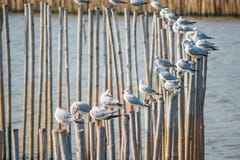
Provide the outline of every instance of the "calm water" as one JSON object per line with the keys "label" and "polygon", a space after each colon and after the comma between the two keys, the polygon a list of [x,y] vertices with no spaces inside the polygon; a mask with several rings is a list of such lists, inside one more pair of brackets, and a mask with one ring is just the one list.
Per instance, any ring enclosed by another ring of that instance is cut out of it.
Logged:
{"label": "calm water", "polygon": [[[214,43],[219,47],[219,51],[211,54],[209,57],[208,73],[205,112],[206,149],[206,159],[209,160],[219,159],[240,160],[240,105],[238,101],[240,92],[240,68],[239,64],[240,58],[239,54],[240,42],[239,38],[240,34],[240,19],[222,18],[215,18],[199,19],[193,18],[198,22],[196,26],[201,30],[213,37],[215,37]],[[10,27],[12,66],[13,103],[13,128],[19,128],[21,133],[23,82],[24,58],[24,17],[21,15],[14,15],[9,16]],[[76,85],[76,39],[77,21],[76,16],[69,16],[69,51],[71,102],[75,101]],[[54,106],[56,106],[57,76],[57,41],[58,19],[57,15],[53,16],[52,25],[53,31],[52,35],[53,39],[53,90]],[[83,50],[83,66],[83,86],[87,86],[87,44],[85,42]],[[35,17],[36,55],[36,69],[38,69],[39,37],[39,18],[37,14]],[[122,17],[119,17],[120,29],[123,33],[121,35],[122,45],[124,54],[125,49],[124,22]],[[138,54],[143,55],[141,31],[139,26],[138,37]],[[138,61],[143,68],[144,66],[143,56],[139,56]],[[87,87],[83,87],[83,97],[87,102],[85,91],[86,93]],[[100,66],[100,74],[102,72],[103,61],[101,57]],[[102,46],[100,46],[100,58],[103,52]],[[145,76],[144,72],[140,72],[140,78]],[[100,44],[103,44],[103,40],[100,39]],[[39,82],[36,80],[36,89]],[[102,76],[99,83],[102,84]],[[35,78],[38,79],[38,74],[36,74]],[[63,86],[63,91],[65,91],[65,86]],[[65,94],[63,92],[63,98],[65,98]],[[63,104],[65,104],[65,99],[63,99]],[[63,85],[65,81],[63,78]],[[100,37],[102,39],[102,33]]]}

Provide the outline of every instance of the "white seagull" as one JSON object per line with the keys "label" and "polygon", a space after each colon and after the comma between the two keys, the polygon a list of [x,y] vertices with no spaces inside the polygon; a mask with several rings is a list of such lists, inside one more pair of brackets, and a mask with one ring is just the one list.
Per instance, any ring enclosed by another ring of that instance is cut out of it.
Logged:
{"label": "white seagull", "polygon": [[182,88],[178,85],[181,80],[179,79],[175,79],[177,80],[167,80],[164,84],[164,88],[168,91],[175,91],[173,92],[178,93],[181,91],[178,89]]}
{"label": "white seagull", "polygon": [[106,107],[101,106],[97,107],[99,106],[93,106],[93,107],[90,112],[90,116],[96,120],[102,120],[109,119],[121,116],[122,115],[112,115],[115,113],[119,111],[111,111],[104,108]]}
{"label": "white seagull", "polygon": [[177,68],[175,67],[177,66],[172,63],[167,59],[161,58],[158,56],[154,58],[154,60],[156,64],[156,65],[161,66],[165,68],[172,68],[170,67]]}
{"label": "white seagull", "polygon": [[56,121],[64,126],[65,129],[66,125],[70,124],[75,120],[75,116],[73,115],[69,112],[65,110],[60,108],[61,107],[57,107],[54,114]]}
{"label": "white seagull", "polygon": [[178,78],[176,77],[165,69],[161,67],[156,67],[155,70],[159,75],[161,79],[165,81],[170,80],[175,80]]}
{"label": "white seagull", "polygon": [[101,94],[100,98],[100,102],[103,106],[108,107],[114,108],[118,108],[118,109],[122,107],[122,104],[116,99],[111,96],[111,92],[109,89],[107,90]]}
{"label": "white seagull", "polygon": [[199,58],[205,56],[209,55],[208,54],[208,52],[192,44],[188,40],[184,40],[183,43],[184,49],[187,54],[193,57]]}
{"label": "white seagull", "polygon": [[184,26],[191,25],[197,22],[193,21],[190,21],[186,19],[184,19],[184,18],[180,16],[177,20],[176,22],[179,26],[183,25]]}
{"label": "white seagull", "polygon": [[120,0],[109,0],[110,3],[114,5],[126,4],[127,2]]}
{"label": "white seagull", "polygon": [[194,69],[193,64],[194,62],[184,59],[179,59],[181,60],[178,60],[176,64],[177,68],[177,70],[182,76],[182,73],[187,72],[192,75],[195,75],[196,70]]}
{"label": "white seagull", "polygon": [[174,13],[169,10],[168,9],[167,7],[165,10],[165,17],[166,19],[167,17],[168,21],[175,22],[178,18]]}
{"label": "white seagull", "polygon": [[195,32],[195,36],[199,39],[214,39],[214,38],[207,35],[195,27],[193,29]]}
{"label": "white seagull", "polygon": [[81,5],[91,3],[87,0],[74,0],[74,1],[77,5]]}
{"label": "white seagull", "polygon": [[195,44],[196,46],[204,50],[209,51],[215,51],[219,49],[214,45],[214,44],[203,39],[201,39],[197,40],[197,42]]}
{"label": "white seagull", "polygon": [[143,107],[145,107],[143,106],[148,107],[148,105],[143,103],[141,100],[140,100],[133,94],[132,93],[129,89],[125,89],[124,92],[124,93],[123,97],[126,102],[133,105],[138,105]]}
{"label": "white seagull", "polygon": [[77,101],[73,103],[72,104],[70,108],[70,113],[73,115],[75,115],[77,112],[81,114],[85,114],[89,113],[91,109],[89,105],[88,104],[84,102]]}
{"label": "white seagull", "polygon": [[156,94],[160,95],[160,93],[157,93],[155,90],[148,86],[142,83],[144,82],[141,80],[140,79],[139,87],[139,91],[142,93],[149,95],[156,95]]}
{"label": "white seagull", "polygon": [[175,22],[173,23],[173,27],[172,27],[174,32],[176,33],[180,32],[181,33],[188,33],[189,31],[193,31],[193,29],[192,28],[187,26],[179,25]]}
{"label": "white seagull", "polygon": [[167,7],[161,4],[161,3],[156,0],[151,0],[151,6],[154,8],[159,10],[163,8],[165,8]]}
{"label": "white seagull", "polygon": [[148,2],[143,1],[145,0],[130,0],[130,4],[134,6],[141,6],[147,4]]}

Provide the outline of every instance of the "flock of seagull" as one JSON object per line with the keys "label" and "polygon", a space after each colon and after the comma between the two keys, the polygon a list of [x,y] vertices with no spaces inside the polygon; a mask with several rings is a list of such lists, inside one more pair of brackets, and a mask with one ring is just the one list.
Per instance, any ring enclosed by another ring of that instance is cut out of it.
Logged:
{"label": "flock of seagull", "polygon": [[[151,5],[156,9],[162,10],[159,13],[164,22],[172,22],[172,28],[174,32],[179,33],[179,32],[185,35],[185,38],[182,43],[185,53],[189,55],[194,58],[198,58],[206,56],[210,53],[208,52],[218,50],[216,46],[212,43],[205,39],[213,39],[212,37],[208,36],[196,28],[189,27],[197,22],[187,20],[182,17],[178,17],[165,6],[161,4],[155,0],[151,0]],[[74,102],[71,106],[69,112],[59,107],[56,108],[54,115],[57,122],[63,124],[64,127],[69,124],[76,120],[76,113],[85,114],[90,114],[91,117],[96,120],[103,120],[121,116],[122,115],[115,115],[116,111],[112,109],[122,109],[123,104],[113,97],[109,89],[101,94],[100,98],[100,102],[101,106],[96,106],[90,107],[87,103],[81,102]],[[181,79],[178,78],[173,74],[169,72],[170,67],[174,71],[176,71],[178,75],[183,76],[185,72],[191,75],[195,75],[195,62],[186,59],[182,59],[178,60],[176,64],[171,63],[168,59],[162,58],[158,56],[154,58],[154,62],[156,66],[155,71],[159,76],[163,83],[163,88],[167,91],[176,94],[180,92],[181,87],[180,85]],[[149,104],[146,104],[134,95],[130,89],[125,89],[123,92],[123,97],[124,101],[131,105],[135,105],[145,107],[149,107]],[[138,90],[146,95],[160,95],[154,89],[144,84],[142,80],[140,80],[139,86]],[[130,4],[134,6],[139,6],[143,5],[147,3],[142,0],[130,0]],[[119,0],[109,0],[110,4],[117,5],[122,4],[127,2]],[[91,2],[85,0],[73,0],[79,5],[86,4]]]}

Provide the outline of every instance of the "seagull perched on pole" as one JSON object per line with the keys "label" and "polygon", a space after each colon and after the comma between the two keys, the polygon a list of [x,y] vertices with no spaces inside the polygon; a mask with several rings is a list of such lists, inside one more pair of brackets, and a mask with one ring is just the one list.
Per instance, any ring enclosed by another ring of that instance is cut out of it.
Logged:
{"label": "seagull perched on pole", "polygon": [[140,6],[145,5],[149,2],[145,2],[144,0],[130,0],[130,4],[134,6]]}
{"label": "seagull perched on pole", "polygon": [[181,80],[179,79],[175,79],[177,80],[167,80],[164,84],[164,88],[168,91],[174,91],[174,93],[178,93],[181,91],[178,89],[182,88],[178,85]]}
{"label": "seagull perched on pole", "polygon": [[122,106],[122,104],[116,99],[111,96],[111,92],[108,88],[106,91],[101,94],[100,99],[100,103],[105,107],[118,108],[119,110]]}
{"label": "seagull perched on pole", "polygon": [[126,102],[133,105],[138,105],[144,107],[150,107],[148,105],[144,103],[140,100],[133,94],[132,93],[129,89],[125,89],[124,92],[124,93],[123,97]]}
{"label": "seagull perched on pole", "polygon": [[78,5],[82,5],[90,3],[88,0],[72,0]]}
{"label": "seagull perched on pole", "polygon": [[73,115],[69,112],[59,107],[57,107],[54,114],[55,118],[58,123],[62,124],[64,129],[66,129],[66,125],[68,125],[72,123],[74,120],[75,122],[75,116]]}
{"label": "seagull perched on pole", "polygon": [[191,25],[197,22],[193,21],[190,21],[186,19],[184,19],[184,18],[180,16],[177,20],[176,22],[179,26],[182,25],[184,26]]}
{"label": "seagull perched on pole", "polygon": [[106,107],[101,106],[97,107],[99,106],[93,106],[93,107],[90,112],[90,116],[96,120],[105,120],[117,117],[119,117],[122,115],[112,115],[115,113],[119,111],[111,111],[104,108]]}
{"label": "seagull perched on pole", "polygon": [[178,60],[176,64],[177,68],[177,71],[181,74],[179,75],[183,75],[184,72],[187,72],[192,75],[195,75],[196,70],[194,69],[193,64],[194,62],[184,59],[179,59],[181,60]]}
{"label": "seagull perched on pole", "polygon": [[156,0],[151,0],[151,6],[154,8],[159,10],[163,8],[166,8],[166,6],[161,4],[161,3]]}
{"label": "seagull perched on pole", "polygon": [[142,83],[144,82],[141,80],[140,79],[139,87],[139,91],[142,93],[149,95],[156,95],[156,94],[160,95],[160,93],[157,93],[155,90],[148,86]]}
{"label": "seagull perched on pole", "polygon": [[109,2],[113,5],[115,5],[126,4],[127,2],[120,0],[109,0]]}
{"label": "seagull perched on pole", "polygon": [[205,56],[209,55],[208,54],[208,52],[192,44],[188,40],[184,40],[183,43],[184,49],[187,54],[193,57],[199,58]]}
{"label": "seagull perched on pole", "polygon": [[165,68],[160,67],[156,67],[155,70],[159,75],[162,81],[163,79],[164,81],[171,80],[175,80],[179,78],[176,77],[165,69]]}
{"label": "seagull perched on pole", "polygon": [[177,66],[172,63],[167,59],[161,58],[158,56],[154,58],[154,60],[156,64],[156,65],[161,66],[165,68],[172,68],[170,67],[177,68],[175,67]]}
{"label": "seagull perched on pole", "polygon": [[73,103],[72,104],[70,108],[70,113],[73,115],[75,115],[77,112],[81,114],[85,114],[89,113],[91,109],[89,105],[86,103],[78,101],[77,101]]}

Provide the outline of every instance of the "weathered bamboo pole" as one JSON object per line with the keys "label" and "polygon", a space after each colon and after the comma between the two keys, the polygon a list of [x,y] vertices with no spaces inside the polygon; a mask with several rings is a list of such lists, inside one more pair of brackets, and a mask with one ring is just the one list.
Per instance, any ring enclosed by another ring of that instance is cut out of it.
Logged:
{"label": "weathered bamboo pole", "polygon": [[104,5],[103,10],[105,12],[101,13],[103,14],[103,49],[104,65],[103,63],[104,67],[104,72],[103,87],[103,91],[106,91],[108,87],[108,67],[107,52],[107,31],[106,22],[107,24],[106,19],[106,15],[105,8],[106,8]]}
{"label": "weathered bamboo pole", "polygon": [[[93,45],[93,13],[92,9],[88,9],[88,103],[91,107],[92,103],[92,92],[93,74],[93,48],[92,43]],[[89,134],[90,136],[89,129],[89,124],[87,127],[86,145],[87,159],[91,158],[90,157],[90,139]],[[91,118],[88,114],[88,122],[92,121],[91,120]]]}
{"label": "weathered bamboo pole", "polygon": [[90,136],[89,134],[90,138],[90,158],[91,160],[95,160],[96,158],[96,151],[95,147],[96,149],[95,144],[95,122],[91,122],[90,125],[90,130],[89,128],[90,132]]}
{"label": "weathered bamboo pole", "polygon": [[96,106],[98,105],[99,91],[99,24],[100,12],[98,8],[96,8],[95,11],[95,16],[96,16],[95,18],[96,22],[94,28],[94,67],[95,65],[94,74],[95,75],[94,82],[94,105]]}
{"label": "weathered bamboo pole", "polygon": [[149,71],[149,75],[148,75],[150,79],[150,85],[152,88],[153,72],[153,64],[154,60],[155,46],[155,39],[156,31],[155,33],[156,23],[156,14],[153,15],[152,25],[151,40],[151,45],[149,59],[149,65],[148,69]]}
{"label": "weathered bamboo pole", "polygon": [[33,159],[34,153],[33,155],[34,145],[33,147],[34,141],[34,87],[35,79],[34,81],[35,69],[35,53],[34,30],[33,8],[33,5],[29,3],[28,5],[29,17],[29,32],[30,34],[29,39],[30,51],[29,49],[30,57],[30,98],[29,96],[30,102],[30,126],[29,143],[29,159]]}
{"label": "weathered bamboo pole", "polygon": [[162,49],[162,54],[163,58],[167,59],[168,57],[167,42],[167,32],[166,34],[167,30],[163,27],[161,31],[161,35]]}
{"label": "weathered bamboo pole", "polygon": [[174,103],[173,114],[173,121],[172,136],[172,145],[171,160],[178,160],[178,106],[177,108],[178,102],[178,97],[176,94],[176,96],[173,103]]}
{"label": "weathered bamboo pole", "polygon": [[49,158],[52,159],[53,159],[53,148],[52,135],[50,131],[52,130],[53,126],[53,97],[52,88],[53,83],[52,76],[52,26],[51,19],[52,9],[50,5],[48,5],[47,8],[47,22],[48,46],[48,99],[49,117],[48,133],[49,147]]}
{"label": "weathered bamboo pole", "polygon": [[[24,5],[25,27],[25,46],[24,63],[24,86],[23,103],[23,107],[22,130],[22,146],[21,144],[22,150],[22,159],[24,160],[25,158],[25,154],[26,132],[27,114],[27,110],[28,88],[28,37],[29,39],[28,35],[29,29],[28,23],[29,19],[28,14],[28,7],[26,2]],[[38,138],[38,133],[37,135],[37,140]],[[0,44],[1,46],[1,41]],[[0,26],[1,28],[1,24]],[[1,100],[2,102],[2,99]]]}
{"label": "weathered bamboo pole", "polygon": [[141,159],[142,159],[142,138],[141,136],[142,130],[141,126],[142,128],[141,119],[141,114],[140,110],[135,112],[135,116],[136,128],[135,126],[136,130],[136,142],[137,148],[138,158]]}
{"label": "weathered bamboo pole", "polygon": [[0,154],[1,160],[3,155],[4,149],[3,151],[4,143],[4,133],[1,129],[0,132]]}
{"label": "weathered bamboo pole", "polygon": [[11,87],[11,63],[10,46],[10,42],[9,29],[8,12],[8,5],[3,5],[3,22],[4,26],[5,42],[5,48],[6,60],[6,64],[7,88],[7,118],[8,116],[7,123],[7,132],[8,152],[8,158],[11,159],[12,155],[12,135],[11,136],[12,128],[11,130],[12,126],[12,103],[11,96],[12,98]]}
{"label": "weathered bamboo pole", "polygon": [[[125,105],[125,101],[124,101],[122,96],[120,96],[122,91],[124,90],[124,79],[123,74],[124,76],[123,68],[122,55],[120,37],[119,32],[118,25],[116,17],[116,13],[112,8],[111,10],[112,16],[112,20],[115,33],[116,41],[117,50],[118,56],[118,62],[120,69],[119,68],[120,74],[120,84],[121,88],[119,92],[119,87],[116,88],[116,93],[119,93],[116,96],[119,101],[121,97],[121,102],[124,104],[123,108],[127,107]],[[118,121],[118,159],[122,158],[121,157],[121,146],[122,130],[121,119],[119,116]],[[116,54],[114,54],[114,59],[116,59]],[[117,60],[115,60],[115,65],[117,65]],[[120,110],[118,110],[118,114],[120,114]],[[117,81],[116,84],[119,84]],[[116,78],[118,79],[117,76]]]}
{"label": "weathered bamboo pole", "polygon": [[164,104],[163,99],[164,98],[160,97],[157,104],[158,107],[157,124],[155,132],[156,132],[155,134],[154,141],[153,156],[153,160],[162,160],[162,146],[163,148],[162,141],[163,141],[162,137],[163,127],[164,111]]}
{"label": "weathered bamboo pole", "polygon": [[77,78],[76,76],[77,82],[77,100],[80,101],[81,101],[82,97],[81,91],[82,89],[82,35],[83,19],[83,10],[81,6],[78,9],[78,14],[77,31]]}
{"label": "weathered bamboo pole", "polygon": [[[61,7],[59,7],[59,20],[58,37],[58,80],[57,97],[57,106],[61,108],[62,106],[62,59],[63,53],[62,49],[63,43],[63,8]],[[60,129],[61,128],[60,124],[58,124],[58,128]]]}
{"label": "weathered bamboo pole", "polygon": [[132,159],[134,160],[138,160],[139,158],[137,147],[136,136],[136,128],[135,123],[136,125],[135,120],[135,111],[131,111],[129,114],[130,122],[130,137],[132,144],[131,142],[132,146],[131,148],[132,152]]}
{"label": "weathered bamboo pole", "polygon": [[59,134],[58,130],[52,130],[53,144],[54,159],[59,160],[61,160],[61,154],[60,147]]}
{"label": "weathered bamboo pole", "polygon": [[97,150],[96,148],[97,151],[96,156],[96,160],[104,160],[106,159],[105,154],[105,145],[106,147],[105,141],[105,137],[106,139],[105,134],[105,127],[101,127],[103,126],[97,128],[97,148],[96,146]]}
{"label": "weathered bamboo pole", "polygon": [[84,129],[80,129],[82,130],[76,130],[75,133],[77,133],[76,136],[76,159],[79,160],[86,160],[86,149],[85,136]]}
{"label": "weathered bamboo pole", "polygon": [[145,67],[146,79],[146,81],[148,86],[150,85],[149,70],[148,71],[149,67],[149,57],[148,42],[148,37],[147,39],[148,35],[146,25],[144,22],[144,15],[140,15],[140,19],[142,31],[143,40],[144,50]]}
{"label": "weathered bamboo pole", "polygon": [[59,140],[60,144],[61,156],[63,160],[70,160],[72,159],[71,154],[70,148],[69,145],[69,141],[68,134],[65,130],[60,132],[59,133]]}
{"label": "weathered bamboo pole", "polygon": [[121,156],[121,160],[128,160],[129,158],[129,152],[130,154],[129,145],[129,118],[128,116],[124,116],[123,119],[123,125],[122,123],[123,127],[122,140],[122,146],[121,150],[122,150]]}
{"label": "weathered bamboo pole", "polygon": [[[39,30],[40,36],[39,34],[40,38],[39,53],[39,76],[38,93],[38,108],[37,121],[36,144],[36,156],[38,160],[39,158],[39,130],[41,126],[41,115],[42,109],[41,111],[42,99],[42,90],[43,72],[43,31],[44,25],[43,21],[44,13],[44,3],[42,2],[40,2],[40,32]],[[25,3],[24,5],[26,5]],[[27,76],[26,74],[25,76]]]}
{"label": "weathered bamboo pole", "polygon": [[12,130],[13,142],[13,158],[14,160],[18,160],[19,158],[19,130],[18,129],[14,129]]}
{"label": "weathered bamboo pole", "polygon": [[48,20],[47,22],[47,5],[49,4],[45,3],[44,4],[44,16],[43,20],[44,26],[44,32],[43,30],[44,34],[44,60],[43,64],[44,70],[44,128],[47,128],[48,126],[48,39],[47,24]]}
{"label": "weathered bamboo pole", "polygon": [[39,142],[40,148],[39,146],[40,150],[40,160],[44,160],[47,159],[47,152],[48,154],[47,147],[48,143],[47,142],[47,130],[45,129],[39,129],[39,134],[40,144]]}
{"label": "weathered bamboo pole", "polygon": [[[175,54],[174,53],[175,45],[174,41],[175,43],[174,38],[174,33],[172,29],[172,26],[169,26],[169,33],[168,31],[169,35],[169,57],[170,63],[171,61],[174,65],[175,63]],[[173,72],[173,68],[170,68],[170,72]]]}
{"label": "weathered bamboo pole", "polygon": [[115,138],[114,127],[114,121],[115,120],[111,119],[107,121],[108,123],[107,122],[108,126],[108,133],[109,131],[108,136],[108,142],[109,158],[110,160],[114,160],[116,159],[115,154],[115,140],[114,136]]}
{"label": "weathered bamboo pole", "polygon": [[144,158],[145,160],[152,159],[152,147],[151,132],[151,107],[146,107],[144,108],[145,124],[145,128],[146,132],[145,139],[145,145]]}

